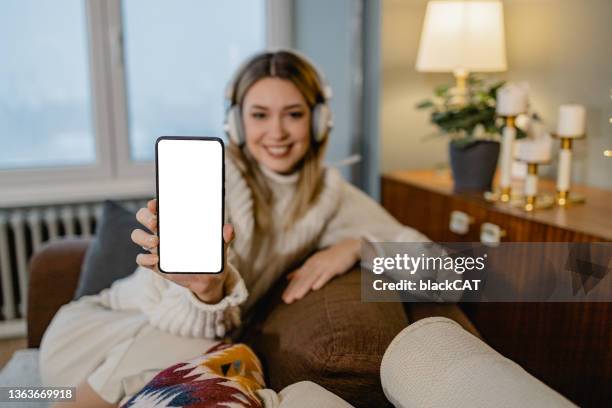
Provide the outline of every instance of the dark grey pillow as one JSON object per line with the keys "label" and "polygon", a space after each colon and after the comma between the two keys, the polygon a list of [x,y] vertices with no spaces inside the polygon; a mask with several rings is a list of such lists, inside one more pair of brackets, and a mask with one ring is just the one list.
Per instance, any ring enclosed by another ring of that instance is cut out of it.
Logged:
{"label": "dark grey pillow", "polygon": [[132,274],[137,266],[135,259],[137,254],[146,252],[131,240],[132,230],[136,228],[146,229],[136,220],[135,213],[125,208],[116,202],[109,200],[105,200],[102,215],[96,230],[96,234],[85,255],[77,288],[74,299],[87,295],[97,294],[102,290],[111,286],[114,281]]}

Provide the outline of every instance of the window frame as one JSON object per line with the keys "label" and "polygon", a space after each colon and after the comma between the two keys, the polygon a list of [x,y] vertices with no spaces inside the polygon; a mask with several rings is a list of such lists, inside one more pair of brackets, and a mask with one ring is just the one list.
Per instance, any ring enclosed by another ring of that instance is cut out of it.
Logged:
{"label": "window frame", "polygon": [[55,195],[60,194],[61,188],[52,195],[48,188],[49,183],[75,184],[106,179],[112,176],[112,170],[110,138],[99,136],[110,134],[108,108],[106,101],[107,93],[104,83],[103,54],[99,51],[103,49],[104,29],[101,19],[100,2],[84,1],[87,48],[91,102],[91,114],[96,152],[96,160],[94,164],[88,165],[42,167],[23,169],[0,169],[0,206],[17,205],[24,201],[38,202],[46,196],[50,199]]}
{"label": "window frame", "polygon": [[[121,0],[83,0],[85,4],[90,84],[92,119],[96,150],[96,163],[91,165],[0,170],[0,208],[34,205],[74,203],[113,198],[127,199],[148,197],[155,195],[154,162],[136,162],[131,160],[129,139],[127,93],[123,47],[121,12]],[[292,4],[285,0],[266,0],[266,48],[289,48],[292,43]]]}

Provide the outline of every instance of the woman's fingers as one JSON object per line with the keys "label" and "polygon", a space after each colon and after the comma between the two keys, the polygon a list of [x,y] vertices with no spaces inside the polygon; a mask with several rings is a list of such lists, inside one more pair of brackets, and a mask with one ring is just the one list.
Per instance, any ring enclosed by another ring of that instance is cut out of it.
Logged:
{"label": "woman's fingers", "polygon": [[159,258],[157,254],[138,254],[136,258],[136,261],[138,265],[149,268],[153,268],[157,265]]}
{"label": "woman's fingers", "polygon": [[295,291],[294,298],[296,300],[300,299],[308,293],[311,289],[314,282],[319,276],[312,271],[312,273],[306,275],[302,280],[302,284],[297,286]]}
{"label": "woman's fingers", "polygon": [[[235,237],[234,228],[233,230],[233,225],[229,224],[225,224],[224,223],[222,232],[224,243],[223,248],[224,250],[225,264],[227,264],[228,258],[228,250],[229,246]],[[223,271],[227,270],[226,266]]]}
{"label": "woman's fingers", "polygon": [[317,290],[321,288],[335,276],[329,273],[323,273],[318,276],[318,277],[314,282],[312,286],[312,290]]}
{"label": "woman's fingers", "polygon": [[289,304],[293,302],[294,300],[295,280],[292,280],[288,286],[285,290],[282,295],[282,299],[285,303]]}
{"label": "woman's fingers", "polygon": [[153,232],[157,232],[157,215],[152,214],[149,208],[140,208],[136,214],[136,219],[143,225]]}
{"label": "woman's fingers", "polygon": [[296,271],[282,297],[286,303],[291,303],[296,300],[301,299],[304,295],[310,291],[314,282],[319,276],[316,270],[302,268]]}
{"label": "woman's fingers", "polygon": [[152,214],[157,215],[157,199],[152,199],[147,202],[147,207],[151,213]]}
{"label": "woman's fingers", "polygon": [[157,247],[159,242],[158,237],[154,235],[148,233],[140,229],[136,229],[132,231],[131,237],[132,241],[140,246],[149,250]]}
{"label": "woman's fingers", "polygon": [[287,287],[283,293],[282,298],[285,303],[292,303],[296,298],[297,290],[304,282],[306,275],[303,274],[304,266],[294,271],[289,274],[291,277],[289,283]]}

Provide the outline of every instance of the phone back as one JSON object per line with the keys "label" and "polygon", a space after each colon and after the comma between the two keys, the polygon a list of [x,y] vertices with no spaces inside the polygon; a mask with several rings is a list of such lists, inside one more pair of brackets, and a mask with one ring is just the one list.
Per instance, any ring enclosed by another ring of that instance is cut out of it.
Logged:
{"label": "phone back", "polygon": [[223,270],[224,262],[222,229],[224,216],[224,146],[221,139],[209,137],[178,137],[162,136],[156,140],[156,163],[159,249],[159,270],[166,273],[218,273]]}

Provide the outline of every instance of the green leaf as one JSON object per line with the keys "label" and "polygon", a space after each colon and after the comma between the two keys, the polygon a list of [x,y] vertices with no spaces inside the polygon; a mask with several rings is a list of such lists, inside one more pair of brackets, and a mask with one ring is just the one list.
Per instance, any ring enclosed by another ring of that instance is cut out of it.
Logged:
{"label": "green leaf", "polygon": [[416,105],[416,109],[424,109],[429,108],[434,106],[434,104],[432,100],[427,99],[420,102]]}
{"label": "green leaf", "polygon": [[490,87],[488,93],[492,98],[496,99],[497,91],[497,90],[505,84],[505,81],[499,81]]}
{"label": "green leaf", "polygon": [[484,81],[483,79],[474,75],[470,74],[468,77],[467,81],[468,85],[473,86],[475,86],[482,85]]}
{"label": "green leaf", "polygon": [[434,94],[439,97],[443,97],[447,94],[449,89],[450,89],[450,85],[446,84],[447,85],[443,85],[437,86],[434,90]]}

